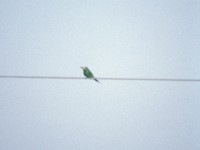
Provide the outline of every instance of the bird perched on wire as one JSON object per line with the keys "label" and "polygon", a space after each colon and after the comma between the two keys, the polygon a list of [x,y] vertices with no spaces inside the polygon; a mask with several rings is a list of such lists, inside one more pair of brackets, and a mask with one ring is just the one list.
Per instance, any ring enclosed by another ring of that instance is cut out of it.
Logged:
{"label": "bird perched on wire", "polygon": [[94,76],[92,72],[90,71],[88,67],[79,67],[83,69],[83,74],[84,74],[86,78],[93,79],[97,82],[99,82]]}

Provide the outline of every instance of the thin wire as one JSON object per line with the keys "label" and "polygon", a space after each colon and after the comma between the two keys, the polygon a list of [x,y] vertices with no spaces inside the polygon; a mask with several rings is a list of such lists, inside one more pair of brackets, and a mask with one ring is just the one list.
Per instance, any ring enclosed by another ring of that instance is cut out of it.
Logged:
{"label": "thin wire", "polygon": [[[99,80],[118,80],[129,81],[133,80],[138,81],[157,81],[174,82],[200,82],[200,79],[187,79],[171,78],[117,78],[105,77],[96,78]],[[87,78],[79,77],[65,77],[59,76],[61,77],[55,76],[19,76],[13,75],[15,76],[5,75],[0,75],[0,78],[4,78],[21,79],[49,79],[54,80],[52,79],[65,80],[80,80],[85,79]]]}

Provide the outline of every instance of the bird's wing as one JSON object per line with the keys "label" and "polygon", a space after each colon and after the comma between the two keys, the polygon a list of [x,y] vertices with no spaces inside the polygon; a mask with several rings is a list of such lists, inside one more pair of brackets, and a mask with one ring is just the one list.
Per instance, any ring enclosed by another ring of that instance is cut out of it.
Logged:
{"label": "bird's wing", "polygon": [[90,70],[88,70],[90,69],[86,67],[85,69],[85,73],[84,71],[86,77],[90,78],[94,78],[94,76]]}

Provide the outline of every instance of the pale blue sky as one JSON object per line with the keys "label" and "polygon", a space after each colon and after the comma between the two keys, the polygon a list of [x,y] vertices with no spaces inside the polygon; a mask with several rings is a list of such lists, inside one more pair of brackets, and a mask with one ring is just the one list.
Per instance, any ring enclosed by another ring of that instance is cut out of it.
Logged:
{"label": "pale blue sky", "polygon": [[[87,0],[28,0],[0,0],[0,75],[72,76],[83,77],[80,66],[88,66],[97,77],[130,77],[159,78],[183,78],[200,79],[200,2],[196,0]],[[41,150],[45,149],[52,150],[61,150],[65,149],[74,150],[134,150],[196,150],[200,149],[200,121],[199,117],[200,111],[200,82],[153,82],[131,81],[101,81],[101,85],[89,80],[40,80],[18,79],[0,79],[0,150],[28,150]]]}

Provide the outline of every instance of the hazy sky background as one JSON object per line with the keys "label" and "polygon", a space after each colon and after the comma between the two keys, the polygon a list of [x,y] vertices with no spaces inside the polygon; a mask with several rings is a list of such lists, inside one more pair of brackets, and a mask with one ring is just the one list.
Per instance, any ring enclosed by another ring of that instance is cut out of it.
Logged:
{"label": "hazy sky background", "polygon": [[[128,77],[159,78],[183,78],[200,79],[200,2],[196,0],[56,0],[0,0],[0,75],[72,76],[77,77],[83,76],[80,66],[88,66],[97,77]],[[189,150],[200,150],[200,82],[194,82],[109,81],[104,80],[99,84],[90,80],[41,80],[19,79],[0,79],[0,150],[61,150],[65,149],[72,150]]]}

